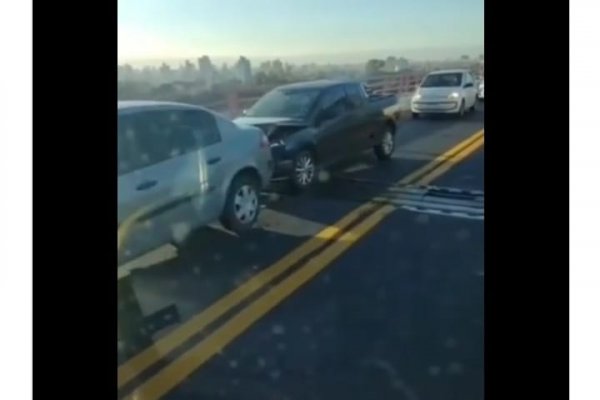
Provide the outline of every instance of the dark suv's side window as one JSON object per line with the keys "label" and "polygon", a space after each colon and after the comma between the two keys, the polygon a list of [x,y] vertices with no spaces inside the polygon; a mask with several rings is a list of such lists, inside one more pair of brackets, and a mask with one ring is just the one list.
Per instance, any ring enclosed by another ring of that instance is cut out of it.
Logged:
{"label": "dark suv's side window", "polygon": [[347,101],[346,94],[342,86],[338,86],[328,90],[324,95],[321,101],[321,113],[329,119],[335,118],[341,115],[347,111]]}
{"label": "dark suv's side window", "polygon": [[363,101],[363,95],[359,86],[351,84],[346,86],[346,90],[348,102],[350,109],[354,109],[358,108],[362,105]]}
{"label": "dark suv's side window", "polygon": [[119,175],[152,165],[214,144],[221,140],[214,117],[208,113],[198,110],[157,110],[155,111],[145,111],[122,116],[119,116],[118,127],[118,167]]}

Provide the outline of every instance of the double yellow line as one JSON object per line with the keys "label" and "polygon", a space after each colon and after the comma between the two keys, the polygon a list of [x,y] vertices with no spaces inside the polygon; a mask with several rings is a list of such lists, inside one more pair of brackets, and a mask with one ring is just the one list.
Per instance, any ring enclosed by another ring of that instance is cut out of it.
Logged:
{"label": "double yellow line", "polygon": [[[220,326],[205,339],[188,350],[148,379],[134,390],[128,398],[148,400],[160,398],[177,385],[290,295],[324,269],[334,260],[375,227],[396,208],[388,204],[382,204],[375,198],[352,211],[332,226],[326,228],[275,263],[254,276],[243,284],[159,340],[152,346],[138,354],[118,368],[118,388],[122,388],[174,350],[241,303],[292,268],[301,259],[320,249],[319,252],[275,286],[248,305]],[[397,184],[429,184],[453,166],[480,148],[483,143],[483,129],[438,157],[425,166],[405,177]],[[323,245],[324,241],[329,241],[328,246]]]}

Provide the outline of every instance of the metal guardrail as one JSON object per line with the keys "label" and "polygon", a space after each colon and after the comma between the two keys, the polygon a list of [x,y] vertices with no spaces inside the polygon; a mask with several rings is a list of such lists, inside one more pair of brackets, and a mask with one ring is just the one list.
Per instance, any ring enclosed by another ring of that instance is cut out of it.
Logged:
{"label": "metal guardrail", "polygon": [[422,75],[414,73],[409,74],[403,73],[399,73],[397,74],[370,78],[365,82],[365,86],[369,94],[378,95],[392,95],[401,96],[410,94],[415,92],[422,78]]}

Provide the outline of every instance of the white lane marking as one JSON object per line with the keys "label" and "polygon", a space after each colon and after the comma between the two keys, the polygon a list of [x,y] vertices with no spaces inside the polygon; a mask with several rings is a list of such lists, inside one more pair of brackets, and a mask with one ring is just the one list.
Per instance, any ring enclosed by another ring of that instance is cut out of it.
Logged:
{"label": "white lane marking", "polygon": [[122,265],[118,266],[117,271],[117,279],[120,280],[130,275],[131,271],[138,269],[142,269],[176,258],[178,255],[177,248],[170,244],[166,244],[148,252]]}

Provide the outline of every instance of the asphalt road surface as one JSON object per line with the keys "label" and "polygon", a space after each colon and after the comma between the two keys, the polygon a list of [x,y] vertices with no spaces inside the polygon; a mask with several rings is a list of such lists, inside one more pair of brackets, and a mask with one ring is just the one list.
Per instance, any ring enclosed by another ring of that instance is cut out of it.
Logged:
{"label": "asphalt road surface", "polygon": [[194,233],[179,249],[162,249],[142,264],[119,271],[119,398],[146,399],[382,399],[483,400],[483,105],[477,111],[460,120],[453,118],[428,118],[406,121],[399,127],[396,154],[389,163],[379,164],[370,153],[321,174],[321,183],[311,192],[294,198],[281,186],[265,194],[266,205],[256,230],[242,239],[213,226]]}

